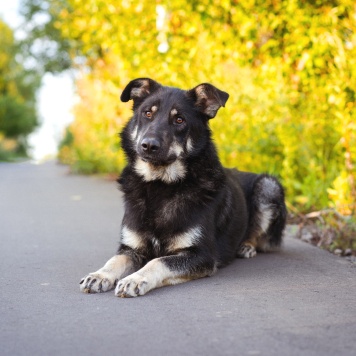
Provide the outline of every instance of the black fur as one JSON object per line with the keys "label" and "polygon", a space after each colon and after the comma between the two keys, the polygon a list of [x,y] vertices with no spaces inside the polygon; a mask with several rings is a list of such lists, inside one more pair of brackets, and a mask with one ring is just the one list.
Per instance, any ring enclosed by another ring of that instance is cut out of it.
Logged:
{"label": "black fur", "polygon": [[257,251],[280,246],[286,217],[283,189],[275,177],[267,175],[260,175],[223,168],[218,158],[209,127],[209,120],[216,116],[218,109],[226,104],[228,94],[207,83],[203,83],[188,91],[163,86],[148,78],[140,78],[130,82],[121,95],[121,101],[133,100],[133,115],[121,133],[122,146],[127,156],[128,163],[119,180],[120,186],[124,194],[125,212],[123,219],[119,251],[100,269],[84,277],[80,283],[80,289],[87,293],[103,292],[115,288],[115,294],[123,298],[146,294],[151,289],[213,274],[217,268],[226,265],[236,257],[253,257]]}
{"label": "black fur", "polygon": [[[267,175],[259,175],[224,169],[219,161],[208,124],[209,119],[214,117],[219,107],[224,106],[229,95],[208,84],[202,84],[188,91],[162,86],[149,78],[141,78],[130,82],[121,95],[121,101],[134,100],[134,115],[121,133],[122,146],[127,156],[128,163],[119,180],[121,189],[124,193],[125,209],[123,225],[136,232],[143,241],[142,248],[132,248],[121,243],[118,253],[131,255],[138,269],[149,261],[155,258],[163,257],[162,261],[171,269],[182,271],[185,276],[192,274],[202,276],[213,273],[216,266],[220,267],[229,263],[235,258],[242,243],[250,238],[251,234],[264,234],[267,242],[270,246],[277,246],[281,244],[286,215],[283,189],[276,179]],[[158,179],[147,180],[134,168],[138,159],[153,169],[163,169],[178,159],[181,163],[185,172],[183,176],[169,182]],[[180,250],[172,251],[169,247],[174,237],[182,234],[197,226],[201,228],[201,238],[192,246]],[[268,210],[271,218],[266,231],[261,231],[259,224],[261,204]],[[183,149],[178,158],[168,151],[175,142]],[[143,142],[149,142],[156,150],[149,151]],[[267,192],[263,182],[267,179],[272,188]],[[183,124],[176,124],[177,117],[185,119]],[[187,147],[189,139],[193,147]]]}

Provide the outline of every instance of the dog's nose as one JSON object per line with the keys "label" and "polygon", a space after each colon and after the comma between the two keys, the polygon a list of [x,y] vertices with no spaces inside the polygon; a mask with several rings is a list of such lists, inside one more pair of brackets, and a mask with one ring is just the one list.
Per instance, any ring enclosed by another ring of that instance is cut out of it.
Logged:
{"label": "dog's nose", "polygon": [[158,140],[154,138],[144,138],[141,143],[142,150],[148,153],[152,153],[157,152],[160,148],[160,144]]}

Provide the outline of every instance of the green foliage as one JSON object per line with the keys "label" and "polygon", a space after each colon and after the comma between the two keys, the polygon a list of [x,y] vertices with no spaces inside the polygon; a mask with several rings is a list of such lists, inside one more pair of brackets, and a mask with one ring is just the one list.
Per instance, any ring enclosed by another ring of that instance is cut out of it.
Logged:
{"label": "green foliage", "polygon": [[37,124],[37,118],[35,106],[35,94],[40,82],[38,75],[34,72],[26,69],[18,62],[17,57],[20,53],[19,48],[15,42],[12,31],[5,23],[0,20],[0,32],[1,36],[0,47],[0,152],[0,160],[7,160],[12,158],[17,155],[26,155],[26,136],[33,131]]}
{"label": "green foliage", "polygon": [[60,29],[56,25],[60,19],[60,9],[68,7],[68,2],[64,0],[45,1],[39,0],[20,0],[20,12],[25,21],[22,26],[22,30],[28,34],[20,43],[22,52],[26,57],[30,57],[34,59],[33,63],[34,67],[37,71],[57,73],[70,68],[72,64],[72,60],[75,53],[68,38],[64,38]]}
{"label": "green foliage", "polygon": [[227,105],[212,122],[215,141],[224,164],[246,170],[275,173],[281,177],[286,188],[289,203],[304,211],[332,205],[345,214],[355,213],[356,189],[355,185],[356,135],[355,119],[356,65],[356,30],[355,5],[353,0],[309,1],[286,0],[282,1],[233,0],[167,1],[154,2],[146,0],[58,0],[48,1],[28,0],[24,3],[36,4],[49,15],[48,25],[52,30],[45,34],[58,44],[59,49],[69,46],[67,51],[83,72],[78,82],[79,101],[75,113],[75,121],[70,128],[74,140],[61,148],[61,157],[65,157],[78,169],[89,171],[116,171],[122,169],[124,160],[121,153],[117,153],[116,134],[130,115],[126,104],[118,102],[120,91],[130,79],[143,76],[151,77],[163,83],[188,89],[201,82],[210,82],[231,94]]}
{"label": "green foliage", "polygon": [[21,135],[26,135],[32,132],[37,123],[35,108],[31,105],[23,101],[21,97],[5,94],[0,97],[0,129],[7,137],[11,138],[15,138]]}

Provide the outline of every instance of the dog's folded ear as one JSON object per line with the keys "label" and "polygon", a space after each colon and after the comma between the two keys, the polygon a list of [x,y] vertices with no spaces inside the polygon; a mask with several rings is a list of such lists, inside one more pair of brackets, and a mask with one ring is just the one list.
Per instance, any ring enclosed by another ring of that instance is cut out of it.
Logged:
{"label": "dog's folded ear", "polygon": [[125,88],[122,93],[120,98],[122,102],[127,102],[132,99],[135,101],[137,99],[143,99],[157,90],[161,87],[161,85],[155,81],[149,78],[137,78],[139,79],[132,80]]}
{"label": "dog's folded ear", "polygon": [[229,97],[229,94],[225,92],[220,90],[214,86],[208,83],[203,83],[188,91],[187,95],[194,100],[196,107],[210,118],[214,118],[219,108],[224,106]]}

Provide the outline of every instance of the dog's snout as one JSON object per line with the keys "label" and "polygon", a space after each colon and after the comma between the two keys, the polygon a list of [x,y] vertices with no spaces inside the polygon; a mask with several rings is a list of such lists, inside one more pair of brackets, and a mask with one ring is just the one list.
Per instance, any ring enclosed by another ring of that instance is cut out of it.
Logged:
{"label": "dog's snout", "polygon": [[144,152],[148,153],[152,153],[157,152],[160,148],[160,143],[157,139],[153,138],[144,138],[141,143],[141,146]]}

